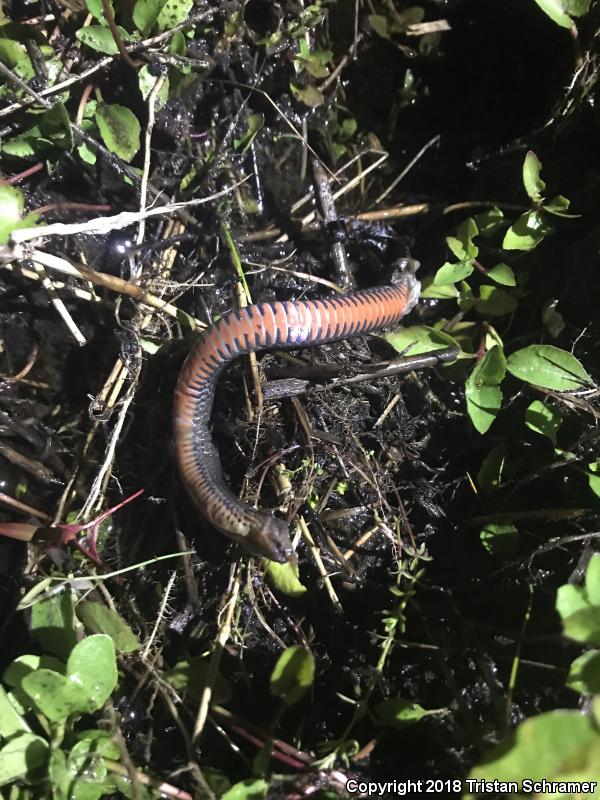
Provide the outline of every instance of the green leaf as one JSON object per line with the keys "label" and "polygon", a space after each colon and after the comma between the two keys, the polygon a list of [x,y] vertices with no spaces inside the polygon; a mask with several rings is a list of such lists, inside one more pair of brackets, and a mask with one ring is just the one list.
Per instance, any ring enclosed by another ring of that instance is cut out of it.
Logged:
{"label": "green leaf", "polygon": [[101,708],[116,686],[118,678],[116,667],[115,647],[110,637],[105,635],[91,635],[79,642],[73,650],[67,662],[66,676],[68,680],[80,686],[87,696],[87,711],[91,712]]}
{"label": "green leaf", "polygon": [[64,104],[59,102],[45,112],[40,119],[39,125],[42,136],[57,145],[70,150],[73,146],[73,139],[69,117]]}
{"label": "green leaf", "polygon": [[389,25],[387,17],[380,15],[372,14],[367,18],[371,27],[377,34],[383,38],[388,39],[390,38]]}
{"label": "green leaf", "polygon": [[73,714],[83,713],[86,709],[85,695],[79,686],[74,686],[64,676],[50,670],[41,668],[25,677],[22,682],[22,689],[38,710],[53,722],[64,722]]}
{"label": "green leaf", "polygon": [[581,16],[589,11],[591,0],[562,0],[565,11],[572,16]]}
{"label": "green leaf", "polygon": [[17,711],[6,690],[0,684],[0,739],[7,740],[18,734],[30,731],[30,727],[25,720]]}
{"label": "green leaf", "polygon": [[391,333],[387,333],[382,336],[398,353],[412,356],[456,346],[457,342],[453,337],[442,331],[426,326],[411,326]]}
{"label": "green leaf", "polygon": [[10,39],[2,34],[2,28],[0,25],[0,62],[13,70],[18,65],[24,63],[28,65],[32,72],[33,68],[25,46],[21,43],[15,40]]}
{"label": "green leaf", "polygon": [[76,782],[75,792],[75,800],[85,800],[91,791],[92,796],[100,796],[104,793],[99,785],[107,776],[107,768],[102,755],[114,758],[114,743],[107,753],[103,752],[105,742],[93,739],[85,739],[74,745],[69,754],[67,764],[72,780]]}
{"label": "green leaf", "polygon": [[477,312],[484,316],[503,316],[513,313],[519,305],[517,299],[504,290],[492,285],[484,284],[480,286],[480,296],[476,299],[475,304]]}
{"label": "green leaf", "polygon": [[74,598],[72,593],[68,588],[56,594],[39,601],[33,606],[31,616],[31,628],[34,636],[40,644],[44,652],[53,654],[66,661],[69,654],[77,643],[76,624],[74,609]]}
{"label": "green leaf", "polygon": [[474,426],[479,433],[485,433],[489,428],[497,415],[501,405],[502,395],[499,385],[505,376],[506,368],[506,360],[500,347],[494,345],[468,376],[465,386],[465,391],[468,413]]}
{"label": "green leaf", "polygon": [[456,234],[456,239],[448,236],[447,241],[450,247],[450,241],[454,242],[459,241],[464,255],[458,255],[458,252],[453,251],[456,257],[460,259],[469,258],[476,258],[479,253],[479,248],[474,244],[473,239],[479,232],[476,224],[473,218],[469,217],[462,222],[457,229]]}
{"label": "green leaf", "polygon": [[315,87],[310,85],[305,87],[301,86],[290,81],[290,88],[292,93],[295,98],[311,108],[315,108],[321,106],[324,102],[324,95]]}
{"label": "green leaf", "polygon": [[558,337],[565,327],[564,319],[560,313],[555,309],[558,304],[558,300],[555,299],[547,302],[544,306],[542,312],[542,319],[544,326],[553,338]]}
{"label": "green leaf", "polygon": [[596,650],[592,650],[582,654],[572,662],[566,682],[567,686],[577,692],[587,694],[600,694],[600,651]]}
{"label": "green leaf", "polygon": [[193,0],[168,0],[161,4],[161,9],[156,19],[157,28],[159,32],[170,30],[185,22],[193,5]]}
{"label": "green leaf", "polygon": [[557,195],[542,206],[549,213],[563,218],[572,219],[579,217],[577,214],[567,213],[567,210],[570,205],[570,200],[563,196]]}
{"label": "green leaf", "polygon": [[496,231],[504,222],[504,216],[502,211],[498,207],[494,207],[474,216],[474,222],[478,230],[479,234],[485,236],[490,235]]}
{"label": "green leaf", "polygon": [[494,557],[509,559],[513,557],[518,552],[519,542],[519,536],[517,528],[511,524],[498,524],[490,523],[483,528],[480,532],[480,541],[487,552]]}
{"label": "green leaf", "polygon": [[563,619],[563,631],[564,635],[579,642],[600,645],[600,606],[588,606]]}
{"label": "green leaf", "polygon": [[295,705],[306,693],[310,688],[313,682],[315,669],[314,658],[311,652],[300,645],[296,645],[287,648],[280,656],[273,670],[270,681],[272,694],[282,699],[287,706]]}
{"label": "green leaf", "polygon": [[140,148],[140,126],[139,122],[131,110],[121,105],[100,103],[97,107],[95,115],[95,120],[103,140],[108,149],[127,162],[131,161]]}
{"label": "green leaf", "polygon": [[522,214],[508,230],[505,235],[502,245],[503,249],[508,250],[515,250],[528,251],[532,250],[545,238],[553,233],[553,228],[550,222],[541,211],[535,210]]}
{"label": "green leaf", "polygon": [[[138,79],[140,91],[144,100],[146,100],[154,88],[158,77],[151,74],[147,65],[144,65],[138,72]],[[155,97],[155,112],[164,107],[168,99],[169,91],[169,78],[165,77],[159,90]]]}
{"label": "green leaf", "polygon": [[513,287],[516,285],[516,279],[513,271],[511,267],[504,263],[499,263],[487,271],[487,277],[502,285]]}
{"label": "green leaf", "polygon": [[[167,674],[167,680],[173,687],[194,701],[199,701],[208,679],[210,670],[210,659],[205,656],[196,656],[177,663]],[[212,681],[213,692],[212,697],[213,702],[219,704],[227,703],[231,699],[232,689],[229,681],[217,672]]]}
{"label": "green leaf", "polygon": [[600,738],[591,719],[578,711],[564,711],[560,710],[539,715],[526,720],[485,756],[485,761],[470,772],[469,779],[481,780],[517,781],[521,787],[524,779],[535,781],[548,780],[593,780],[600,777]]}
{"label": "green leaf", "polygon": [[[103,6],[101,0],[86,0],[86,6],[90,14],[104,26],[108,24],[105,17]],[[113,18],[114,16],[114,5],[112,0],[109,0],[109,5],[113,12]]]}
{"label": "green leaf", "polygon": [[506,451],[505,443],[501,442],[493,447],[483,461],[477,475],[477,481],[480,488],[487,492],[491,492],[496,490],[500,487],[504,468]]}
{"label": "green leaf", "polygon": [[26,654],[14,660],[6,669],[3,678],[6,684],[12,687],[20,689],[21,687],[23,678],[41,667],[62,674],[66,672],[66,664],[65,662],[48,655],[39,656],[31,654]]}
{"label": "green leaf", "polygon": [[600,471],[600,462],[596,461],[589,464],[588,466],[589,472],[585,474],[587,474],[588,481],[590,489],[598,496],[600,496],[600,474],[598,474]]}
{"label": "green leaf", "polygon": [[535,0],[538,6],[559,26],[570,29],[573,25],[573,21],[565,11],[565,5],[563,0]]}
{"label": "green leaf", "polygon": [[162,0],[137,0],[134,6],[132,15],[134,23],[144,37],[148,36],[154,28],[156,23],[157,17],[162,5]]}
{"label": "green leaf", "polygon": [[454,299],[458,297],[458,291],[454,285],[445,285],[439,286],[433,283],[433,276],[427,276],[422,280],[421,298],[426,299]]}
{"label": "green leaf", "polygon": [[6,244],[12,231],[20,226],[21,218],[24,208],[24,199],[21,191],[9,185],[0,185],[0,245]]}
{"label": "green leaf", "polygon": [[570,584],[564,584],[558,588],[556,599],[556,608],[562,620],[563,620],[583,609],[588,609],[589,603],[585,590],[581,587]]}
{"label": "green leaf", "polygon": [[265,577],[269,584],[284,594],[292,597],[296,597],[304,594],[307,590],[305,586],[300,582],[299,575],[298,564],[289,562],[281,564],[272,561],[268,561],[265,572]]}
{"label": "green leaf", "polygon": [[63,722],[73,714],[91,713],[101,708],[117,684],[116,660],[114,646],[110,637],[102,635],[94,635],[86,638],[78,643],[73,649],[67,663],[65,675],[46,668],[40,668],[26,675],[21,682],[22,689],[40,711],[52,722]]}
{"label": "green leaf", "polygon": [[414,724],[424,717],[433,714],[442,714],[446,713],[446,709],[438,709],[428,710],[413,701],[397,697],[383,701],[373,708],[373,716],[377,724],[381,726],[402,730]]}
{"label": "green leaf", "polygon": [[525,157],[523,167],[523,181],[526,192],[532,201],[538,203],[542,198],[542,194],[546,187],[545,183],[541,178],[540,174],[541,170],[541,163],[533,151],[529,151]]}
{"label": "green leaf", "polygon": [[263,800],[267,795],[267,791],[269,787],[269,783],[265,780],[261,778],[252,778],[236,783],[221,796],[221,800]]}
{"label": "green leaf", "polygon": [[551,345],[543,345],[539,344],[529,346],[513,353],[507,359],[507,369],[514,377],[531,384],[547,389],[558,391],[569,391],[592,385],[591,378],[578,360],[570,353]]}
{"label": "green leaf", "polygon": [[441,285],[454,284],[470,276],[474,270],[474,266],[470,260],[465,260],[454,263],[446,262],[439,268],[434,277],[434,285],[439,286]]}
{"label": "green leaf", "polygon": [[134,652],[140,648],[140,642],[124,619],[116,612],[100,602],[90,601],[81,601],[76,608],[77,615],[86,628],[93,633],[106,633],[113,641],[118,653],[129,653]]}
{"label": "green leaf", "polygon": [[[89,48],[107,55],[115,55],[119,52],[113,36],[109,28],[102,25],[91,25],[91,26],[79,28],[76,32],[76,38]],[[116,26],[123,42],[129,42],[134,41],[137,39],[120,26]]]}
{"label": "green leaf", "polygon": [[15,781],[24,780],[31,782],[38,782],[44,776],[49,753],[49,744],[42,737],[29,733],[24,733],[13,738],[0,749],[0,786],[14,783]]}
{"label": "green leaf", "polygon": [[600,554],[596,553],[591,556],[591,557],[586,570],[585,583],[585,588],[589,602],[595,606],[600,606]]}
{"label": "green leaf", "polygon": [[556,448],[557,440],[556,434],[562,423],[562,418],[559,413],[539,400],[534,400],[526,410],[525,415],[525,424],[532,430],[542,435],[547,436]]}

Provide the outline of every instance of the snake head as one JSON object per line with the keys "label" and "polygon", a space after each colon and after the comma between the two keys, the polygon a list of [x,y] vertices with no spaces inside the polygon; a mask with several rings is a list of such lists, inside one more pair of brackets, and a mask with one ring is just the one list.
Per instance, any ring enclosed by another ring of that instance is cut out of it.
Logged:
{"label": "snake head", "polygon": [[279,563],[286,563],[295,558],[295,553],[292,544],[288,525],[281,519],[257,512],[252,518],[249,532],[239,541],[246,550],[256,555],[262,556]]}

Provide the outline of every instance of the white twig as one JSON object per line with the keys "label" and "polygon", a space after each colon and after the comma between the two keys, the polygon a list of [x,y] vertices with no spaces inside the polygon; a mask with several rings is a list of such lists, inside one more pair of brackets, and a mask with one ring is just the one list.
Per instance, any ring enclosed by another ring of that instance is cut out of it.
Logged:
{"label": "white twig", "polygon": [[79,223],[54,223],[49,225],[14,230],[11,237],[12,244],[18,244],[42,237],[55,236],[65,236],[84,233],[103,235],[136,224],[142,220],[151,217],[162,215],[168,215],[188,207],[205,204],[230,193],[246,181],[248,177],[233,185],[208,197],[194,199],[189,201],[172,203],[136,212],[124,212],[111,216],[99,217]]}
{"label": "white twig", "polygon": [[39,276],[42,285],[48,293],[52,304],[63,321],[71,334],[80,346],[84,346],[87,342],[84,336],[77,326],[62,300],[59,296],[51,280],[42,265],[34,260],[35,269]]}

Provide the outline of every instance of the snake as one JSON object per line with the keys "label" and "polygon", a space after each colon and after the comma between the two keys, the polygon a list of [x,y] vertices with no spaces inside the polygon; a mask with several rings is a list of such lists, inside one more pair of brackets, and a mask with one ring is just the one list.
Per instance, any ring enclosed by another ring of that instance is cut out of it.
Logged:
{"label": "snake", "polygon": [[296,560],[289,527],[284,520],[252,507],[236,496],[226,482],[218,452],[211,435],[210,420],[218,377],[229,362],[242,355],[264,350],[284,350],[320,345],[374,332],[397,324],[417,303],[421,285],[410,269],[400,273],[393,285],[372,288],[322,299],[264,302],[250,305],[228,312],[201,333],[189,352],[177,379],[173,408],[173,436],[176,458],[181,478],[195,506],[211,525],[239,544],[248,552],[281,563]]}

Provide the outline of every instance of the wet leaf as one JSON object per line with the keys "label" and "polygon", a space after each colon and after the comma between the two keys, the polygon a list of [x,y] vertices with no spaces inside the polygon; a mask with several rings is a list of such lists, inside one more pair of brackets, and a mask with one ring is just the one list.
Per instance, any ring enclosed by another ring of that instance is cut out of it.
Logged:
{"label": "wet leaf", "polygon": [[458,289],[453,285],[438,285],[434,284],[432,276],[428,276],[422,281],[421,298],[426,299],[456,299],[458,296]]}
{"label": "wet leaf", "polygon": [[552,233],[554,229],[549,221],[542,212],[536,210],[523,213],[508,230],[505,235],[502,245],[503,249],[508,250],[516,250],[529,251],[534,249],[541,241]]}
{"label": "wet leaf", "polygon": [[470,276],[474,270],[474,266],[470,260],[453,263],[447,262],[439,268],[434,277],[434,285],[437,286],[450,284],[454,284]]}
{"label": "wet leaf", "polygon": [[76,608],[77,615],[88,631],[95,633],[103,633],[109,636],[113,641],[118,653],[132,653],[140,648],[140,642],[124,619],[112,609],[101,603],[93,601],[81,601]]}
{"label": "wet leaf", "polygon": [[446,713],[444,709],[427,710],[414,701],[397,697],[383,701],[373,708],[373,716],[377,724],[387,727],[402,730],[413,725],[424,717],[434,714],[439,714]]}
{"label": "wet leaf", "polygon": [[592,650],[584,653],[572,662],[566,682],[567,686],[577,692],[588,694],[600,694],[600,651],[596,650]]}
{"label": "wet leaf", "polygon": [[303,87],[292,82],[290,82],[290,88],[295,98],[310,107],[315,108],[321,106],[324,102],[324,96],[316,87],[312,86]]}
{"label": "wet leaf", "polygon": [[373,14],[367,18],[371,27],[377,34],[383,38],[390,39],[389,25],[387,17],[381,15]]}
{"label": "wet leaf", "polygon": [[519,545],[519,536],[517,528],[511,524],[500,524],[490,523],[483,528],[480,532],[480,541],[487,552],[494,557],[509,559],[513,557],[518,551]]}
{"label": "wet leaf", "polygon": [[475,367],[468,377],[465,386],[468,413],[474,426],[479,433],[485,433],[493,422],[500,408],[502,399],[502,393],[499,386],[505,375],[506,367],[506,360],[500,347],[494,346]]}
{"label": "wet leaf", "polygon": [[545,183],[541,178],[540,174],[541,170],[541,163],[535,154],[531,150],[526,154],[523,166],[523,183],[526,191],[531,200],[538,202],[542,199],[542,194],[546,187]]}
{"label": "wet leaf", "polygon": [[66,661],[77,641],[76,624],[73,593],[68,589],[40,600],[32,607],[31,618],[31,627],[33,635],[37,639],[45,653],[50,653]]}
{"label": "wet leaf", "polygon": [[555,447],[557,443],[556,434],[562,423],[562,418],[559,413],[539,400],[532,402],[525,412],[525,424],[532,430],[543,435],[548,437]]}
{"label": "wet leaf", "polygon": [[473,217],[480,235],[486,236],[495,232],[504,222],[504,214],[498,207],[493,207]]}
{"label": "wet leaf", "polygon": [[[167,680],[175,688],[195,701],[199,700],[209,677],[210,665],[210,659],[205,656],[197,656],[177,663],[167,674]],[[212,680],[213,691],[212,698],[213,703],[222,704],[226,703],[231,699],[232,693],[231,684],[217,671]]]}
{"label": "wet leaf", "polygon": [[[144,100],[147,100],[150,94],[154,88],[158,77],[151,74],[147,65],[145,65],[138,71],[138,79],[140,92]],[[164,107],[168,99],[169,91],[169,79],[166,75],[158,92],[155,96],[154,105],[156,112]]]}
{"label": "wet leaf", "polygon": [[24,718],[17,711],[6,690],[0,684],[0,740],[7,740],[18,734],[30,731],[30,727]]}
{"label": "wet leaf", "polygon": [[131,161],[140,148],[140,124],[132,111],[122,105],[100,103],[96,109],[95,120],[103,140],[108,149],[127,162]]}
{"label": "wet leaf", "polygon": [[580,217],[578,214],[566,213],[570,205],[570,200],[563,196],[558,195],[543,205],[544,210],[553,215],[569,219]]}
{"label": "wet leaf", "polygon": [[271,688],[272,694],[282,699],[285,704],[289,706],[293,705],[299,701],[311,687],[314,679],[315,664],[313,654],[304,647],[298,645],[287,648],[278,659],[271,676]]}
{"label": "wet leaf", "polygon": [[571,28],[573,25],[573,21],[566,12],[564,0],[535,0],[538,6],[558,25],[565,28]]}
{"label": "wet leaf", "polygon": [[193,0],[168,0],[161,4],[161,9],[156,19],[157,28],[159,32],[170,30],[185,22],[193,5]]}
{"label": "wet leaf", "polygon": [[398,353],[412,356],[456,346],[457,342],[453,337],[446,333],[427,326],[412,326],[390,333],[384,334],[382,338],[390,344]]}
{"label": "wet leaf", "polygon": [[504,263],[499,263],[487,271],[487,277],[502,285],[512,287],[516,285],[516,279],[513,271],[511,267]]}
{"label": "wet leaf", "polygon": [[545,304],[542,311],[542,320],[545,327],[548,332],[554,338],[558,337],[565,327],[564,319],[560,313],[556,309],[559,300],[555,299]]}
{"label": "wet leaf", "polygon": [[525,779],[533,781],[550,780],[592,780],[600,778],[600,738],[591,719],[577,711],[554,711],[524,720],[517,729],[486,754],[485,762],[472,770],[469,777],[473,779],[485,780],[516,781],[521,783]]}
{"label": "wet leaf", "polygon": [[[109,28],[102,25],[94,25],[82,28],[76,30],[76,38],[91,49],[109,55],[114,55],[118,54],[118,49],[113,36]],[[123,42],[127,43],[136,40],[134,36],[130,35],[125,29],[117,25],[117,29]]]}
{"label": "wet leaf", "polygon": [[0,786],[12,784],[16,781],[25,780],[29,782],[35,782],[41,779],[45,771],[49,753],[49,744],[41,737],[27,732],[13,738],[0,749]]}
{"label": "wet leaf", "polygon": [[483,461],[477,475],[477,481],[480,488],[488,492],[495,491],[501,484],[505,462],[506,450],[505,442],[501,442],[493,447]]}
{"label": "wet leaf", "polygon": [[503,316],[513,313],[518,306],[518,302],[516,298],[504,290],[495,286],[484,284],[480,288],[480,296],[476,299],[475,304],[478,313],[484,316]]}
{"label": "wet leaf", "polygon": [[591,378],[577,358],[568,352],[551,345],[538,344],[529,346],[513,353],[507,359],[507,369],[514,377],[531,384],[547,389],[558,391],[568,391],[577,390],[583,387],[592,385]]}
{"label": "wet leaf", "polygon": [[[86,0],[85,4],[90,14],[103,25],[107,26],[103,6],[101,0]],[[113,12],[113,18],[114,16],[114,5],[113,0],[109,0],[109,5]]]}
{"label": "wet leaf", "polygon": [[133,9],[133,22],[144,37],[148,36],[155,26],[158,15],[162,5],[162,0],[137,0]]}
{"label": "wet leaf", "polygon": [[269,560],[265,572],[265,577],[269,584],[276,589],[289,596],[296,597],[304,594],[307,590],[305,586],[300,582],[299,575],[298,564],[289,562],[281,564]]}

